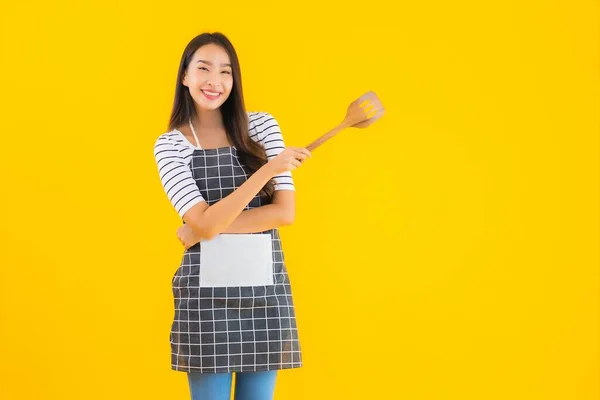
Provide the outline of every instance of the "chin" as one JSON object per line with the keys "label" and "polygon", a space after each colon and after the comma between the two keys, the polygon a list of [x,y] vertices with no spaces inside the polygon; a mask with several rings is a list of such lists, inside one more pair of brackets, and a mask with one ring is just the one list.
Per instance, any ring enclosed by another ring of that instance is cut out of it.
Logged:
{"label": "chin", "polygon": [[198,102],[198,103],[202,109],[209,111],[217,110],[218,109],[222,106],[224,102],[212,102],[208,103],[204,101],[200,101],[202,102]]}
{"label": "chin", "polygon": [[202,108],[206,110],[215,110],[222,106],[224,104],[228,97],[228,95],[225,96],[221,95],[221,97],[215,100],[211,100],[207,99],[201,94],[197,99],[196,97],[196,101],[201,107]]}

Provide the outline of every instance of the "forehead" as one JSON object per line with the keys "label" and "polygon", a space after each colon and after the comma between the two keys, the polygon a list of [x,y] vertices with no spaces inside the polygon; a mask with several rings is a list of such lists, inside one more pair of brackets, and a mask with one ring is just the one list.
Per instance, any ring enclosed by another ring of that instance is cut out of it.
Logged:
{"label": "forehead", "polygon": [[208,44],[202,46],[196,50],[192,59],[192,62],[196,62],[198,60],[206,60],[215,61],[223,63],[229,63],[230,61],[229,57],[226,51],[221,46],[214,44]]}

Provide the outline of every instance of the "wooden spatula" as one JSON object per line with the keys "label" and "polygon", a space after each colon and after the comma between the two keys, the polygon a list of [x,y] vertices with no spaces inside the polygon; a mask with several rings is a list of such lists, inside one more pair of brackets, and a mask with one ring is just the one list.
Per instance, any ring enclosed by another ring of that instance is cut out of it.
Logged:
{"label": "wooden spatula", "polygon": [[349,127],[362,128],[366,128],[383,116],[385,110],[380,100],[374,92],[369,91],[351,103],[348,108],[344,120],[338,125],[305,147],[311,152],[326,141],[328,140],[344,129]]}

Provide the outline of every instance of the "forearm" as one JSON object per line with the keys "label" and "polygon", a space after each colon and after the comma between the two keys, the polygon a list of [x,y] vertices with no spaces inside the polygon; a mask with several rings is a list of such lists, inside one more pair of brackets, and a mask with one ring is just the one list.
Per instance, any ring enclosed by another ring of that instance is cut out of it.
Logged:
{"label": "forearm", "polygon": [[253,175],[237,189],[232,193],[206,209],[202,217],[203,221],[203,226],[198,226],[192,220],[190,223],[191,228],[198,233],[204,233],[204,238],[210,239],[215,235],[222,232],[234,222],[241,214],[246,206],[259,191],[271,178],[272,174],[264,166],[257,171]]}
{"label": "forearm", "polygon": [[289,218],[284,208],[279,205],[273,204],[270,204],[244,211],[234,220],[232,224],[220,233],[252,233],[266,231],[290,223]]}

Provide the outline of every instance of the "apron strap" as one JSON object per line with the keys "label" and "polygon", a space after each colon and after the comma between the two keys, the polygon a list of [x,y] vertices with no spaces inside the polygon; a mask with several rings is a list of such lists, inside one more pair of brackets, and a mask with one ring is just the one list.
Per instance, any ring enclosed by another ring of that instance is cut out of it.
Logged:
{"label": "apron strap", "polygon": [[191,116],[189,120],[189,125],[193,134],[194,137],[198,148],[202,148],[200,144],[197,136],[191,121]]}

